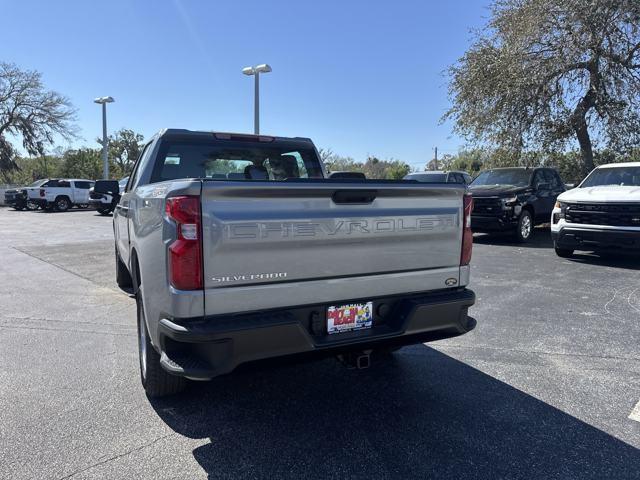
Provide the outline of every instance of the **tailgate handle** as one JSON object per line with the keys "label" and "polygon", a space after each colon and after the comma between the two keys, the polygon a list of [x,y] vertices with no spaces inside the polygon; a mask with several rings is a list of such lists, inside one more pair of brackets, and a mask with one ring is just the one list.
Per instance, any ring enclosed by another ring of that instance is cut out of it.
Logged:
{"label": "tailgate handle", "polygon": [[332,198],[333,202],[337,204],[371,204],[377,195],[377,190],[338,190],[333,193]]}

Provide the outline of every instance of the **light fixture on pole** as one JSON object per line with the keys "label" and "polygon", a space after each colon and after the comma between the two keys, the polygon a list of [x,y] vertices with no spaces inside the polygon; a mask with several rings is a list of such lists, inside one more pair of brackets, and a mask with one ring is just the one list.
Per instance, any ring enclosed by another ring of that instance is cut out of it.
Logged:
{"label": "light fixture on pole", "polygon": [[105,96],[103,97],[99,97],[94,99],[94,103],[101,104],[102,106],[103,135],[102,144],[103,173],[104,180],[109,178],[108,153],[107,125],[106,108],[106,104],[115,102],[112,96]]}
{"label": "light fixture on pole", "polygon": [[254,134],[259,134],[259,79],[260,73],[268,73],[272,71],[272,68],[267,64],[261,64],[254,67],[246,67],[242,69],[242,73],[249,76],[254,76],[255,80],[254,85]]}

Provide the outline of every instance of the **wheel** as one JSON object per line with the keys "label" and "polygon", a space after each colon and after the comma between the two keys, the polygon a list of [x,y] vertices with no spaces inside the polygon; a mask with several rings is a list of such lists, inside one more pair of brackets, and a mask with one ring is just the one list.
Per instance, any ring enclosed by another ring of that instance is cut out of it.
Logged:
{"label": "wheel", "polygon": [[560,248],[556,246],[554,246],[555,251],[557,255],[558,256],[564,258],[569,258],[573,256],[574,250],[572,249],[568,249]]}
{"label": "wheel", "polygon": [[125,264],[121,260],[116,248],[115,254],[116,270],[116,282],[120,289],[130,289],[133,285],[131,276]]}
{"label": "wheel", "polygon": [[110,207],[99,207],[101,208],[97,208],[97,212],[101,215],[109,215],[112,211]]}
{"label": "wheel", "polygon": [[523,210],[518,220],[517,228],[515,234],[516,240],[523,243],[528,241],[530,239],[533,232],[533,221],[531,213],[527,210]]}
{"label": "wheel", "polygon": [[146,326],[146,321],[143,304],[141,296],[141,289],[139,288],[136,294],[138,333],[138,339],[140,371],[142,384],[146,393],[150,397],[161,397],[175,394],[181,392],[186,386],[186,380],[182,377],[171,375],[163,369],[160,363],[160,356],[151,343]]}
{"label": "wheel", "polygon": [[71,204],[71,203],[67,197],[57,197],[55,201],[55,208],[57,211],[64,212],[70,209],[72,205]]}
{"label": "wheel", "polygon": [[26,209],[30,211],[34,211],[38,209],[39,207],[40,206],[36,203],[32,201],[28,201],[26,205]]}

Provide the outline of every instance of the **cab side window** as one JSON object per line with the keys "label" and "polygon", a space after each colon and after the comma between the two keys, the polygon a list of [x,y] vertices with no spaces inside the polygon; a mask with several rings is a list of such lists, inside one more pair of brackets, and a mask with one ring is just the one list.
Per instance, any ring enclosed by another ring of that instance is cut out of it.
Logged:
{"label": "cab side window", "polygon": [[555,190],[561,188],[562,188],[562,184],[560,180],[559,176],[555,171],[551,170],[546,170],[544,171],[545,175],[545,181],[550,184],[551,189]]}
{"label": "cab side window", "polygon": [[547,183],[542,170],[539,170],[535,172],[533,179],[532,186],[537,189],[539,185],[543,183]]}
{"label": "cab side window", "polygon": [[140,172],[142,171],[141,166],[149,155],[148,155],[151,150],[150,145],[151,147],[152,142],[149,142],[144,148],[134,166],[131,175],[127,184],[124,191],[127,192],[133,190],[137,186],[139,179]]}

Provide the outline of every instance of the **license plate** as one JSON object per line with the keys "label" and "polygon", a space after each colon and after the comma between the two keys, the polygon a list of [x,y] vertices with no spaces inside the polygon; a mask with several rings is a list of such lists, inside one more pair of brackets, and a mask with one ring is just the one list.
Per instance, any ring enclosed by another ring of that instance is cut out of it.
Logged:
{"label": "license plate", "polygon": [[329,306],[327,310],[327,330],[328,334],[332,334],[371,328],[372,322],[373,302],[351,304],[336,306]]}

